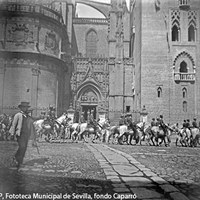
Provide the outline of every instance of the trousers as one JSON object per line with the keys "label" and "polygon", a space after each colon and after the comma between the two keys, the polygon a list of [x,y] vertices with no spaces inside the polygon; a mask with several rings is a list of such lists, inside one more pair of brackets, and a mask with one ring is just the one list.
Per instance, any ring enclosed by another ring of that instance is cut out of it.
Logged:
{"label": "trousers", "polygon": [[20,136],[17,136],[18,148],[18,149],[15,155],[16,160],[18,163],[18,165],[21,165],[23,163],[23,159],[24,159],[27,148],[29,137],[30,135],[27,124],[27,118],[25,117],[23,117],[22,128],[20,134]]}

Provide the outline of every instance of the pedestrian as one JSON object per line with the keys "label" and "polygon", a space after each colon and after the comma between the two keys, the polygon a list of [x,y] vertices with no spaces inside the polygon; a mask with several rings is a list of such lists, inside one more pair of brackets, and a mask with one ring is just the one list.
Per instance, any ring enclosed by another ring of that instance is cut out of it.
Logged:
{"label": "pedestrian", "polygon": [[29,138],[32,133],[33,129],[33,120],[29,115],[29,110],[28,110],[30,107],[29,102],[21,102],[18,106],[18,107],[20,110],[19,112],[15,114],[11,127],[9,131],[9,132],[11,135],[15,135],[18,143],[18,149],[13,159],[14,164],[16,164],[17,168],[18,169],[19,169],[23,162],[24,157],[26,152]]}

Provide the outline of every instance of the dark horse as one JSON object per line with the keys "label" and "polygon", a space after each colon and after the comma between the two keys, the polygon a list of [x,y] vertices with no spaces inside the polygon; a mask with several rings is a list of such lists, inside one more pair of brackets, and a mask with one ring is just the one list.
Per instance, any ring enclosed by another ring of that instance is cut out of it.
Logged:
{"label": "dark horse", "polygon": [[137,132],[136,126],[133,122],[129,122],[128,125],[123,125],[119,127],[119,130],[120,134],[118,138],[118,143],[121,144],[128,143],[126,144],[133,145],[132,141],[134,140],[136,142],[133,144],[137,144],[139,141],[140,140],[138,130]]}

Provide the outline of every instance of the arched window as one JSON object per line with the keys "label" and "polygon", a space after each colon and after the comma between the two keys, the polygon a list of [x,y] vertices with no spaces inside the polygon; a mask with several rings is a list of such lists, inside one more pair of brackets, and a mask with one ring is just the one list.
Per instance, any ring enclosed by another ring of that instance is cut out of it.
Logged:
{"label": "arched window", "polygon": [[187,102],[185,100],[183,103],[183,112],[187,112]]}
{"label": "arched window", "polygon": [[157,96],[159,99],[162,95],[162,91],[161,87],[158,87],[157,92]]}
{"label": "arched window", "polygon": [[97,53],[97,35],[95,31],[93,30],[92,30],[88,32],[86,36],[86,56],[89,57],[95,57]]}
{"label": "arched window", "polygon": [[180,39],[180,29],[181,31],[180,24],[180,10],[176,9],[178,10],[172,10],[171,13],[171,40],[174,41],[179,41]]}
{"label": "arched window", "polygon": [[179,41],[179,31],[177,26],[175,24],[172,28],[172,41]]}
{"label": "arched window", "polygon": [[190,25],[188,29],[188,41],[195,41],[195,30],[193,25]]}
{"label": "arched window", "polygon": [[188,12],[188,41],[192,42],[196,40],[196,36],[197,22],[198,24],[197,20],[198,16],[197,18],[197,12],[195,10],[191,10],[189,11]]}
{"label": "arched window", "polygon": [[187,67],[187,63],[184,61],[182,61],[180,65],[180,70],[178,70],[182,73],[187,73],[188,71]]}
{"label": "arched window", "polygon": [[187,89],[184,87],[182,90],[183,98],[187,98]]}

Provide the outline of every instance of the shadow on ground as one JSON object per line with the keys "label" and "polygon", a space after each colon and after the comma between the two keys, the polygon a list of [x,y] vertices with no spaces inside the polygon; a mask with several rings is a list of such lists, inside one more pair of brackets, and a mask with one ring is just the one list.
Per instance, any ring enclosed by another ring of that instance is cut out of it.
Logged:
{"label": "shadow on ground", "polygon": [[31,160],[30,160],[24,163],[25,165],[30,166],[34,166],[36,164],[44,165],[45,163],[46,162],[50,159],[48,158],[39,158]]}
{"label": "shadow on ground", "polygon": [[[15,170],[4,169],[0,169],[0,186],[1,192],[4,196],[6,193],[13,194],[30,194],[32,198],[34,194],[38,193],[39,195],[54,194],[61,194],[62,197],[58,199],[64,199],[62,195],[68,194],[72,197],[68,199],[76,199],[71,196],[74,195],[82,195],[81,199],[88,199],[88,196],[91,195],[92,199],[120,199],[117,195],[121,195],[124,194],[128,195],[132,195],[136,194],[138,199],[161,199],[165,200],[167,199],[171,199],[169,193],[164,191],[159,185],[166,189],[167,188],[171,190],[170,193],[176,195],[178,194],[176,188],[174,190],[164,183],[153,184],[149,182],[139,181],[130,181],[126,182],[126,186],[131,190],[128,192],[124,185],[120,182],[112,182],[108,180],[98,180],[77,178],[61,177],[55,177],[35,175],[27,175],[22,172],[18,172]],[[133,196],[125,199],[135,199]],[[105,198],[105,194],[106,196],[110,195],[111,198]],[[186,183],[184,187],[189,187]],[[94,198],[94,196],[95,195],[98,197]],[[100,198],[100,195],[104,195]]]}

